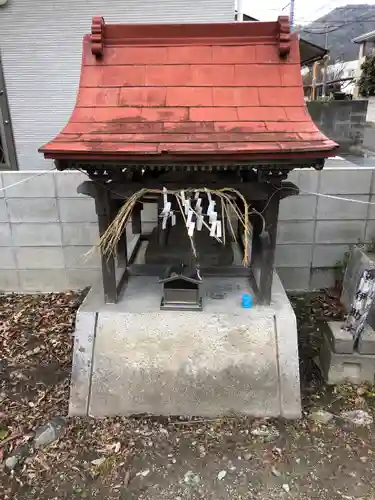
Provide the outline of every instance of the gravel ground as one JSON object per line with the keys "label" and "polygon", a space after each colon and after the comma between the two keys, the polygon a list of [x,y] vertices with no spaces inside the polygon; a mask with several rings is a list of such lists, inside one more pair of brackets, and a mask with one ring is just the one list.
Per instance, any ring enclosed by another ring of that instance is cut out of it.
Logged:
{"label": "gravel ground", "polygon": [[[319,349],[325,319],[339,319],[343,315],[336,294],[323,292],[291,297],[298,318],[302,384],[305,411],[302,419],[295,422],[238,418],[187,421],[179,419],[121,418],[96,420],[72,418],[67,420],[60,437],[37,449],[36,445],[41,426],[57,416],[66,415],[74,316],[83,295],[71,293],[34,296],[0,296],[0,498],[5,500],[100,499],[180,500],[191,499],[221,500],[260,499],[375,499],[375,488],[373,484],[375,456],[374,443],[375,388],[369,386],[355,387],[345,385],[331,390],[325,387],[313,360]],[[12,471],[5,466],[15,451],[27,449]],[[344,410],[357,410],[362,422],[353,422]],[[327,413],[315,412],[323,408]]]}

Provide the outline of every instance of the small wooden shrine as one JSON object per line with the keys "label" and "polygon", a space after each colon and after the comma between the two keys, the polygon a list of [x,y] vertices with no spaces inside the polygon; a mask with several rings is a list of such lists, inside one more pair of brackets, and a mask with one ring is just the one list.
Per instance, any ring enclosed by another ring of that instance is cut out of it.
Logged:
{"label": "small wooden shrine", "polygon": [[[161,297],[163,307],[180,302],[181,309],[192,301],[199,308],[199,282],[207,276],[248,276],[258,303],[270,304],[276,242],[279,203],[281,199],[298,193],[298,188],[286,180],[289,172],[296,168],[322,168],[326,157],[338,146],[322,134],[313,123],[305,107],[300,66],[298,35],[291,33],[288,18],[280,17],[276,22],[182,25],[134,25],[106,24],[102,17],[93,17],[91,34],[84,36],[81,79],[76,105],[68,123],[58,136],[40,149],[46,158],[54,159],[58,170],[75,169],[87,173],[89,180],[79,187],[79,191],[95,199],[101,242],[103,283],[106,302],[116,302],[122,288],[133,275],[149,275],[151,279],[162,280],[167,297]],[[146,201],[158,204],[158,224],[151,234],[142,233],[141,210]],[[139,235],[133,249],[127,248],[125,225],[131,220],[133,234]],[[164,276],[170,266],[184,266],[193,272]],[[245,266],[235,262],[235,252],[241,252]],[[138,251],[145,242],[146,247],[142,259]],[[237,220],[232,224],[232,212]]]}

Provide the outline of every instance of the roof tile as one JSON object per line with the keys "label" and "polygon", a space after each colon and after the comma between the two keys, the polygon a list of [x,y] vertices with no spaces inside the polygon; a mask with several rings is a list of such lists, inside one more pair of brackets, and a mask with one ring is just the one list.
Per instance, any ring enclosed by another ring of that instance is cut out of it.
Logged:
{"label": "roof tile", "polygon": [[173,86],[182,86],[186,85],[191,78],[191,71],[189,65],[148,65],[146,71],[146,85],[151,86],[160,86],[164,87]]}
{"label": "roof tile", "polygon": [[239,86],[264,87],[280,87],[281,83],[279,68],[277,65],[243,64],[237,64],[235,67],[235,84]]}
{"label": "roof tile", "polygon": [[237,107],[191,107],[189,113],[190,120],[195,121],[229,121],[227,120],[234,121],[238,119]]}
{"label": "roof tile", "polygon": [[217,132],[221,132],[223,131],[236,133],[241,132],[245,133],[252,132],[266,132],[267,130],[265,122],[246,122],[235,121],[231,122],[214,122],[214,130]]}
{"label": "roof tile", "polygon": [[126,66],[114,66],[110,72],[104,71],[103,72],[103,68],[99,68],[102,72],[102,77],[100,82],[100,86],[104,87],[108,87],[137,86],[142,86],[145,84],[146,66],[134,66],[128,65]]}
{"label": "roof tile", "polygon": [[146,51],[141,45],[137,47],[127,46],[117,47],[112,46],[108,47],[105,47],[105,52],[103,62],[106,65],[130,65],[167,64],[167,47],[156,47],[148,46]]}
{"label": "roof tile", "polygon": [[163,107],[161,108],[142,108],[141,114],[142,120],[152,121],[173,122],[186,122],[189,118],[189,107]]}
{"label": "roof tile", "polygon": [[204,87],[169,87],[167,90],[166,106],[213,106],[213,101],[212,88]]}
{"label": "roof tile", "polygon": [[118,102],[119,106],[141,106],[150,107],[157,106],[157,107],[165,105],[167,88],[163,87],[125,87],[120,89],[120,94]]}
{"label": "roof tile", "polygon": [[202,64],[209,63],[213,61],[213,49],[211,45],[189,45],[185,46],[172,46],[168,47],[168,55],[167,59],[168,63],[173,64]]}
{"label": "roof tile", "polygon": [[222,64],[209,64],[205,65],[196,65],[191,67],[191,84],[198,87],[203,86],[208,86],[212,87],[221,86],[233,86],[235,83],[235,76],[234,65],[227,64],[224,68]]}
{"label": "roof tile", "polygon": [[115,107],[119,105],[119,100],[120,88],[80,88],[77,99],[77,107],[90,107],[94,106],[99,107],[108,107],[112,106]]}
{"label": "roof tile", "polygon": [[302,82],[302,78],[300,65],[296,64],[290,65],[285,64],[279,66],[279,70],[281,82],[281,86],[292,87],[301,86]]}
{"label": "roof tile", "polygon": [[228,106],[259,106],[259,101],[258,88],[254,87],[240,87],[236,88],[228,87],[218,87],[213,89],[213,105],[223,107]]}
{"label": "roof tile", "polygon": [[212,47],[213,53],[213,63],[230,64],[242,64],[251,63],[255,61],[255,45],[234,45],[224,46],[218,45]]}
{"label": "roof tile", "polygon": [[238,119],[242,121],[266,121],[264,122],[273,121],[279,121],[286,122],[288,119],[286,113],[285,107],[274,105],[276,106],[270,106],[264,107],[258,106],[244,107],[238,107]]}
{"label": "roof tile", "polygon": [[276,92],[275,89],[271,87],[258,87],[259,96],[259,100],[260,106],[280,106],[287,107],[300,106],[300,102],[304,99],[303,93],[302,86],[298,86],[294,87],[279,87]]}

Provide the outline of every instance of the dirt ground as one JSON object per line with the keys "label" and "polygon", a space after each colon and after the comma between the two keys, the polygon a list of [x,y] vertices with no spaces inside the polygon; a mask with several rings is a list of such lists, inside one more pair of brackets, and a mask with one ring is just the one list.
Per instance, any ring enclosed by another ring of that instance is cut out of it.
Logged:
{"label": "dirt ground", "polygon": [[[16,448],[32,441],[33,432],[55,416],[66,415],[67,410],[71,349],[75,312],[82,298],[79,294],[53,294],[38,296],[0,296],[0,462],[0,499],[8,500],[97,499],[183,500],[188,499],[225,500],[256,499],[375,499],[374,471],[375,457],[375,425],[357,426],[342,417],[342,410],[363,410],[370,416],[375,417],[375,389],[371,386],[326,388],[313,360],[320,349],[323,320],[342,317],[342,310],[334,293],[322,293],[291,297],[298,318],[304,417],[296,422],[239,418],[188,421],[179,419],[121,418],[98,420],[70,418],[62,437],[38,451],[30,447],[27,455],[11,473],[5,468],[5,461]],[[315,408],[324,408],[334,416],[328,424],[320,424],[310,418]]]}

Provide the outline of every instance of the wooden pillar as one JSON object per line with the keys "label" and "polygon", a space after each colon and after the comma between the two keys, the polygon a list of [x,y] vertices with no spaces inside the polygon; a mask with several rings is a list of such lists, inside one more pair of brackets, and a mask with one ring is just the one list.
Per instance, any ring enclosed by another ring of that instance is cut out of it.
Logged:
{"label": "wooden pillar", "polygon": [[134,207],[132,214],[132,231],[133,235],[137,234],[141,234],[141,217],[142,203],[138,202],[137,202]]}
{"label": "wooden pillar", "polygon": [[[259,258],[261,250],[261,244],[260,235],[262,231],[262,221],[258,214],[251,214],[250,217],[250,221],[252,225],[253,233],[252,231],[251,254],[251,268],[254,270],[259,262]],[[262,205],[253,202],[252,205],[257,210],[261,212],[262,210]]]}
{"label": "wooden pillar", "polygon": [[[101,250],[101,260],[104,297],[106,303],[117,303],[116,271],[115,260],[113,255],[109,256],[105,256]],[[96,186],[96,194],[95,199],[96,211],[98,218],[99,234],[101,238],[109,226],[112,220],[113,209],[111,205],[111,198],[109,190],[104,187]]]}
{"label": "wooden pillar", "polygon": [[316,100],[316,94],[317,76],[317,72],[318,64],[316,61],[313,65],[312,83],[311,100]]}
{"label": "wooden pillar", "polygon": [[265,221],[265,233],[260,235],[261,243],[261,261],[259,285],[259,302],[262,304],[270,304],[271,300],[272,286],[274,266],[277,232],[277,227],[280,198],[280,192],[277,191],[272,194],[264,211],[263,214]]}

